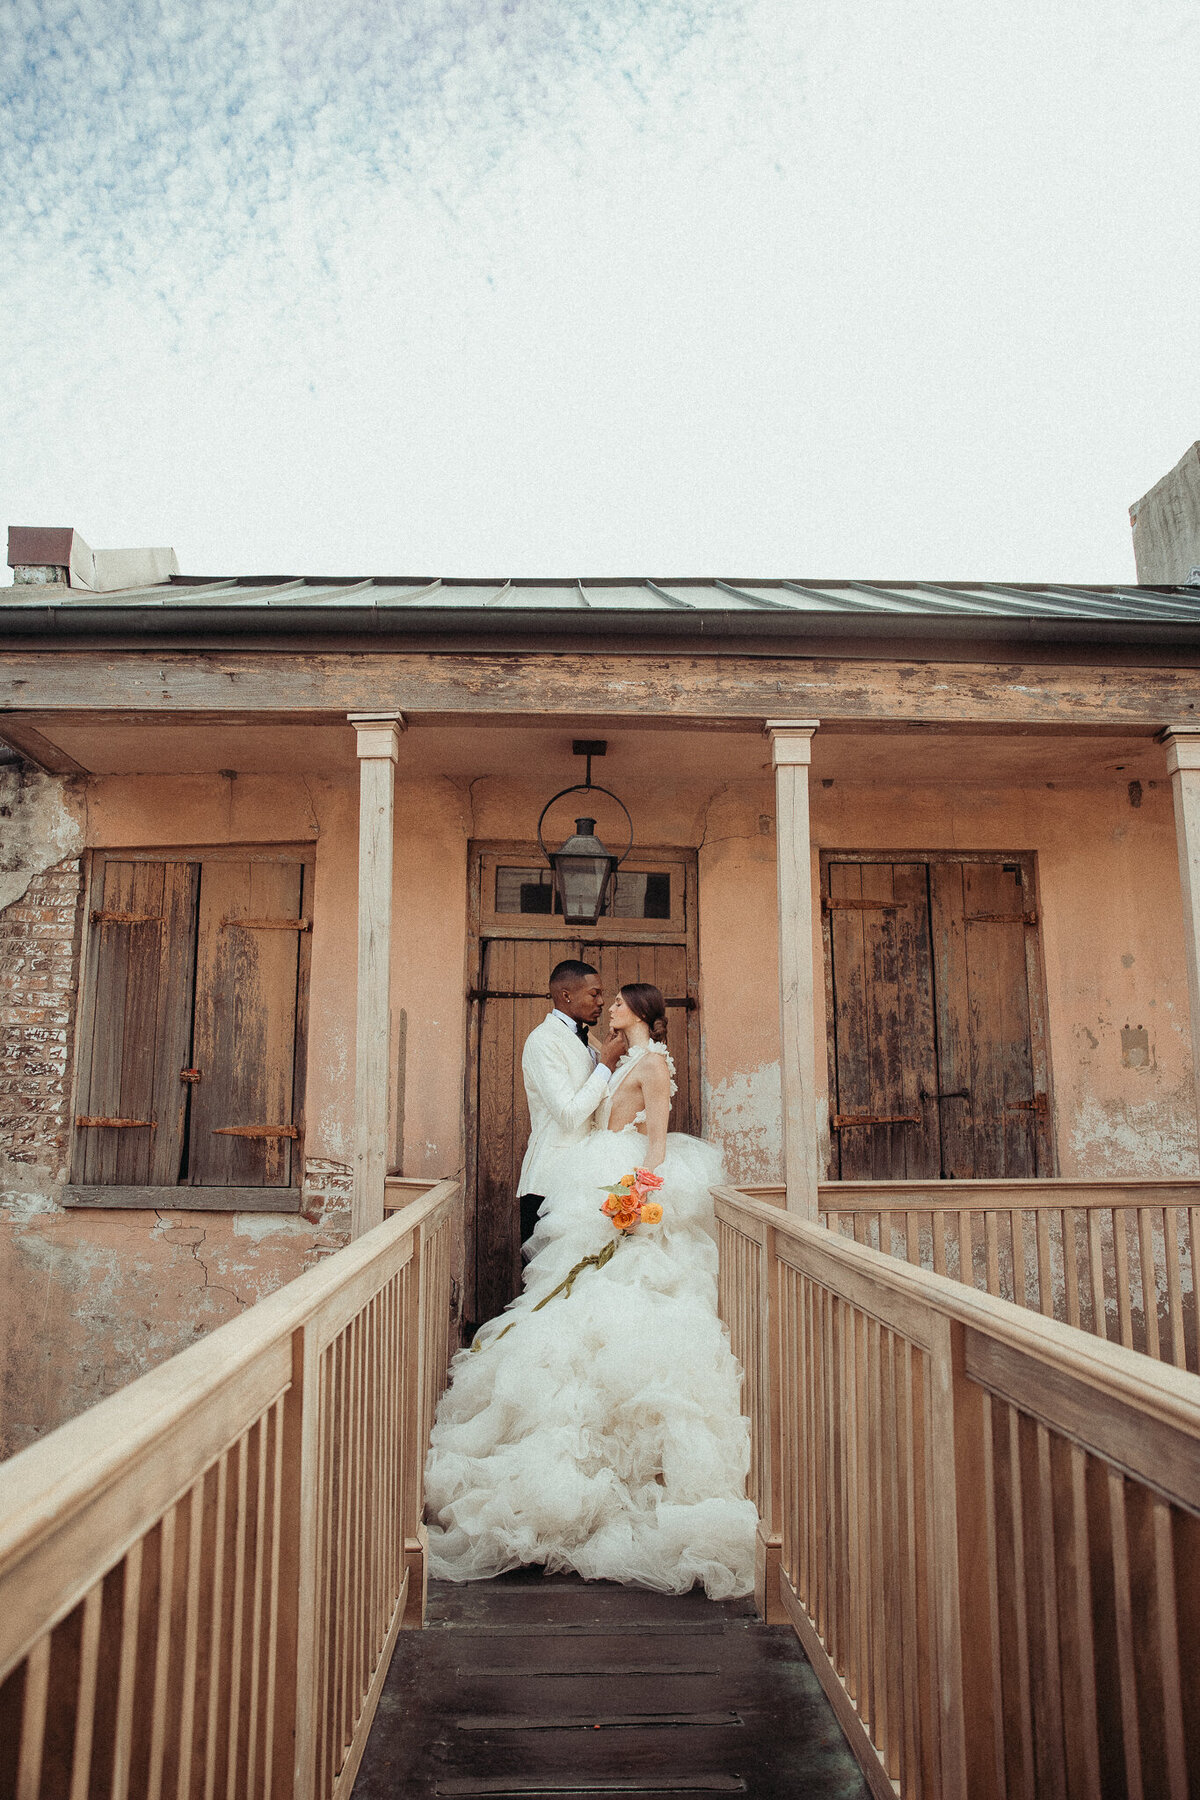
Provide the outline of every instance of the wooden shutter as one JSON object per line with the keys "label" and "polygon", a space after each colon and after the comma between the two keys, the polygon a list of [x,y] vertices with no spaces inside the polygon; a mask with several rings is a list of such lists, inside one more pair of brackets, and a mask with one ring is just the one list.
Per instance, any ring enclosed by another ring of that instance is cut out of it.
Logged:
{"label": "wooden shutter", "polygon": [[830,864],[826,911],[831,957],[832,1166],[836,1179],[930,1179],[940,1175],[936,1064],[925,863]]}
{"label": "wooden shutter", "polygon": [[835,1179],[1029,1178],[1053,1173],[1031,864],[1025,861],[940,857],[893,863],[828,859],[825,899],[831,1094],[831,1173]]}
{"label": "wooden shutter", "polygon": [[171,1186],[180,1180],[188,1089],[180,1076],[188,1061],[194,977],[195,912],[199,869],[195,862],[98,860],[91,891],[85,1007],[80,1033],[80,1067],[77,1085],[75,1180],[94,1185]]}
{"label": "wooden shutter", "polygon": [[930,866],[930,896],[936,982],[940,1076],[943,1172],[958,1178],[1033,1178],[1051,1167],[1044,1075],[1039,1094],[1034,1077],[1027,934],[1034,924],[1022,869],[1016,864],[940,862]]}
{"label": "wooden shutter", "polygon": [[187,1178],[191,1185],[217,1187],[291,1186],[300,1166],[293,1149],[300,1131],[295,1114],[298,996],[301,974],[300,942],[306,933],[304,864],[286,862],[214,860],[204,862],[199,901],[193,1064],[200,1076],[193,1087]]}

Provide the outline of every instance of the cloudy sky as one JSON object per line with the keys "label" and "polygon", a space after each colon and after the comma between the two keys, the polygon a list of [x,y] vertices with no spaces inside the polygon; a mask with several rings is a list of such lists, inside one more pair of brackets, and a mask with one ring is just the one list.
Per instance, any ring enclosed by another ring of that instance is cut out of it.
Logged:
{"label": "cloudy sky", "polygon": [[1200,155],[1200,8],[1189,0],[497,0],[10,0],[0,51],[0,523],[74,524],[95,547],[172,543],[189,573],[678,574],[1128,580],[1133,574],[1127,507],[1200,436]]}

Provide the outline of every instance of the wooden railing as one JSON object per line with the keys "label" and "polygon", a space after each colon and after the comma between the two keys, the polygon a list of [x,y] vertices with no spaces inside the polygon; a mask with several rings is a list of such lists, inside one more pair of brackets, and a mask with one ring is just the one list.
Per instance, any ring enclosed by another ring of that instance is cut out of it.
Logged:
{"label": "wooden railing", "polygon": [[[1186,1179],[1127,1179],[1106,1181],[847,1182],[820,1186],[819,1217],[833,1230],[901,1258],[1195,1373],[1200,1373],[1200,1182]],[[741,1190],[782,1206],[781,1186]]]}
{"label": "wooden railing", "polygon": [[24,1800],[213,1800],[338,1800],[349,1794],[398,1629],[421,1623],[424,1601],[422,1469],[432,1415],[446,1371],[449,1310],[449,1239],[458,1187],[443,1181],[339,1254],[0,1467],[0,1796]]}
{"label": "wooden railing", "polygon": [[791,1619],[877,1794],[941,1800],[1002,1796],[1138,1795],[1182,1800],[1200,1784],[1200,1378],[1095,1338],[726,1189],[717,1191],[724,1315],[745,1370],[760,1515],[759,1604],[768,1617]]}

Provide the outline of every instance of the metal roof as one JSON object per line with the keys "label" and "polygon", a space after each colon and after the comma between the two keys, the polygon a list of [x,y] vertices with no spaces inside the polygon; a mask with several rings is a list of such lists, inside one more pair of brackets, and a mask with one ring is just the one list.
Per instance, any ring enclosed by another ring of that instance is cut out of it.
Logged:
{"label": "metal roof", "polygon": [[794,614],[905,615],[915,617],[1005,618],[1200,622],[1200,586],[1060,585],[1013,583],[783,579],[657,578],[493,579],[417,577],[326,578],[245,576],[220,578],[174,576],[166,583],[99,594],[34,586],[5,594],[4,606],[109,609],[173,607],[227,610],[262,607],[362,609],[419,607],[422,612],[491,609],[507,613],[600,611],[625,613],[785,611]]}
{"label": "metal roof", "polygon": [[176,575],[163,584],[102,593],[33,584],[0,590],[0,620],[22,635],[61,637],[80,634],[158,636],[179,632],[408,635],[471,632],[500,637],[515,635],[721,637],[937,637],[1200,642],[1200,586],[1077,585],[909,580],[661,578],[492,579],[417,577],[338,578],[245,576],[218,578]]}

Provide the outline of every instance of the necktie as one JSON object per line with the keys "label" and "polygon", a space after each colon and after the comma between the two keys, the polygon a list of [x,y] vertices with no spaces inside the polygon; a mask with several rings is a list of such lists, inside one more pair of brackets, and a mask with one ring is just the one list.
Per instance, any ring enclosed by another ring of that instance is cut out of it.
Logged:
{"label": "necktie", "polygon": [[581,1021],[576,1021],[575,1026],[576,1034],[581,1042],[586,1046],[588,1045],[588,1027]]}

